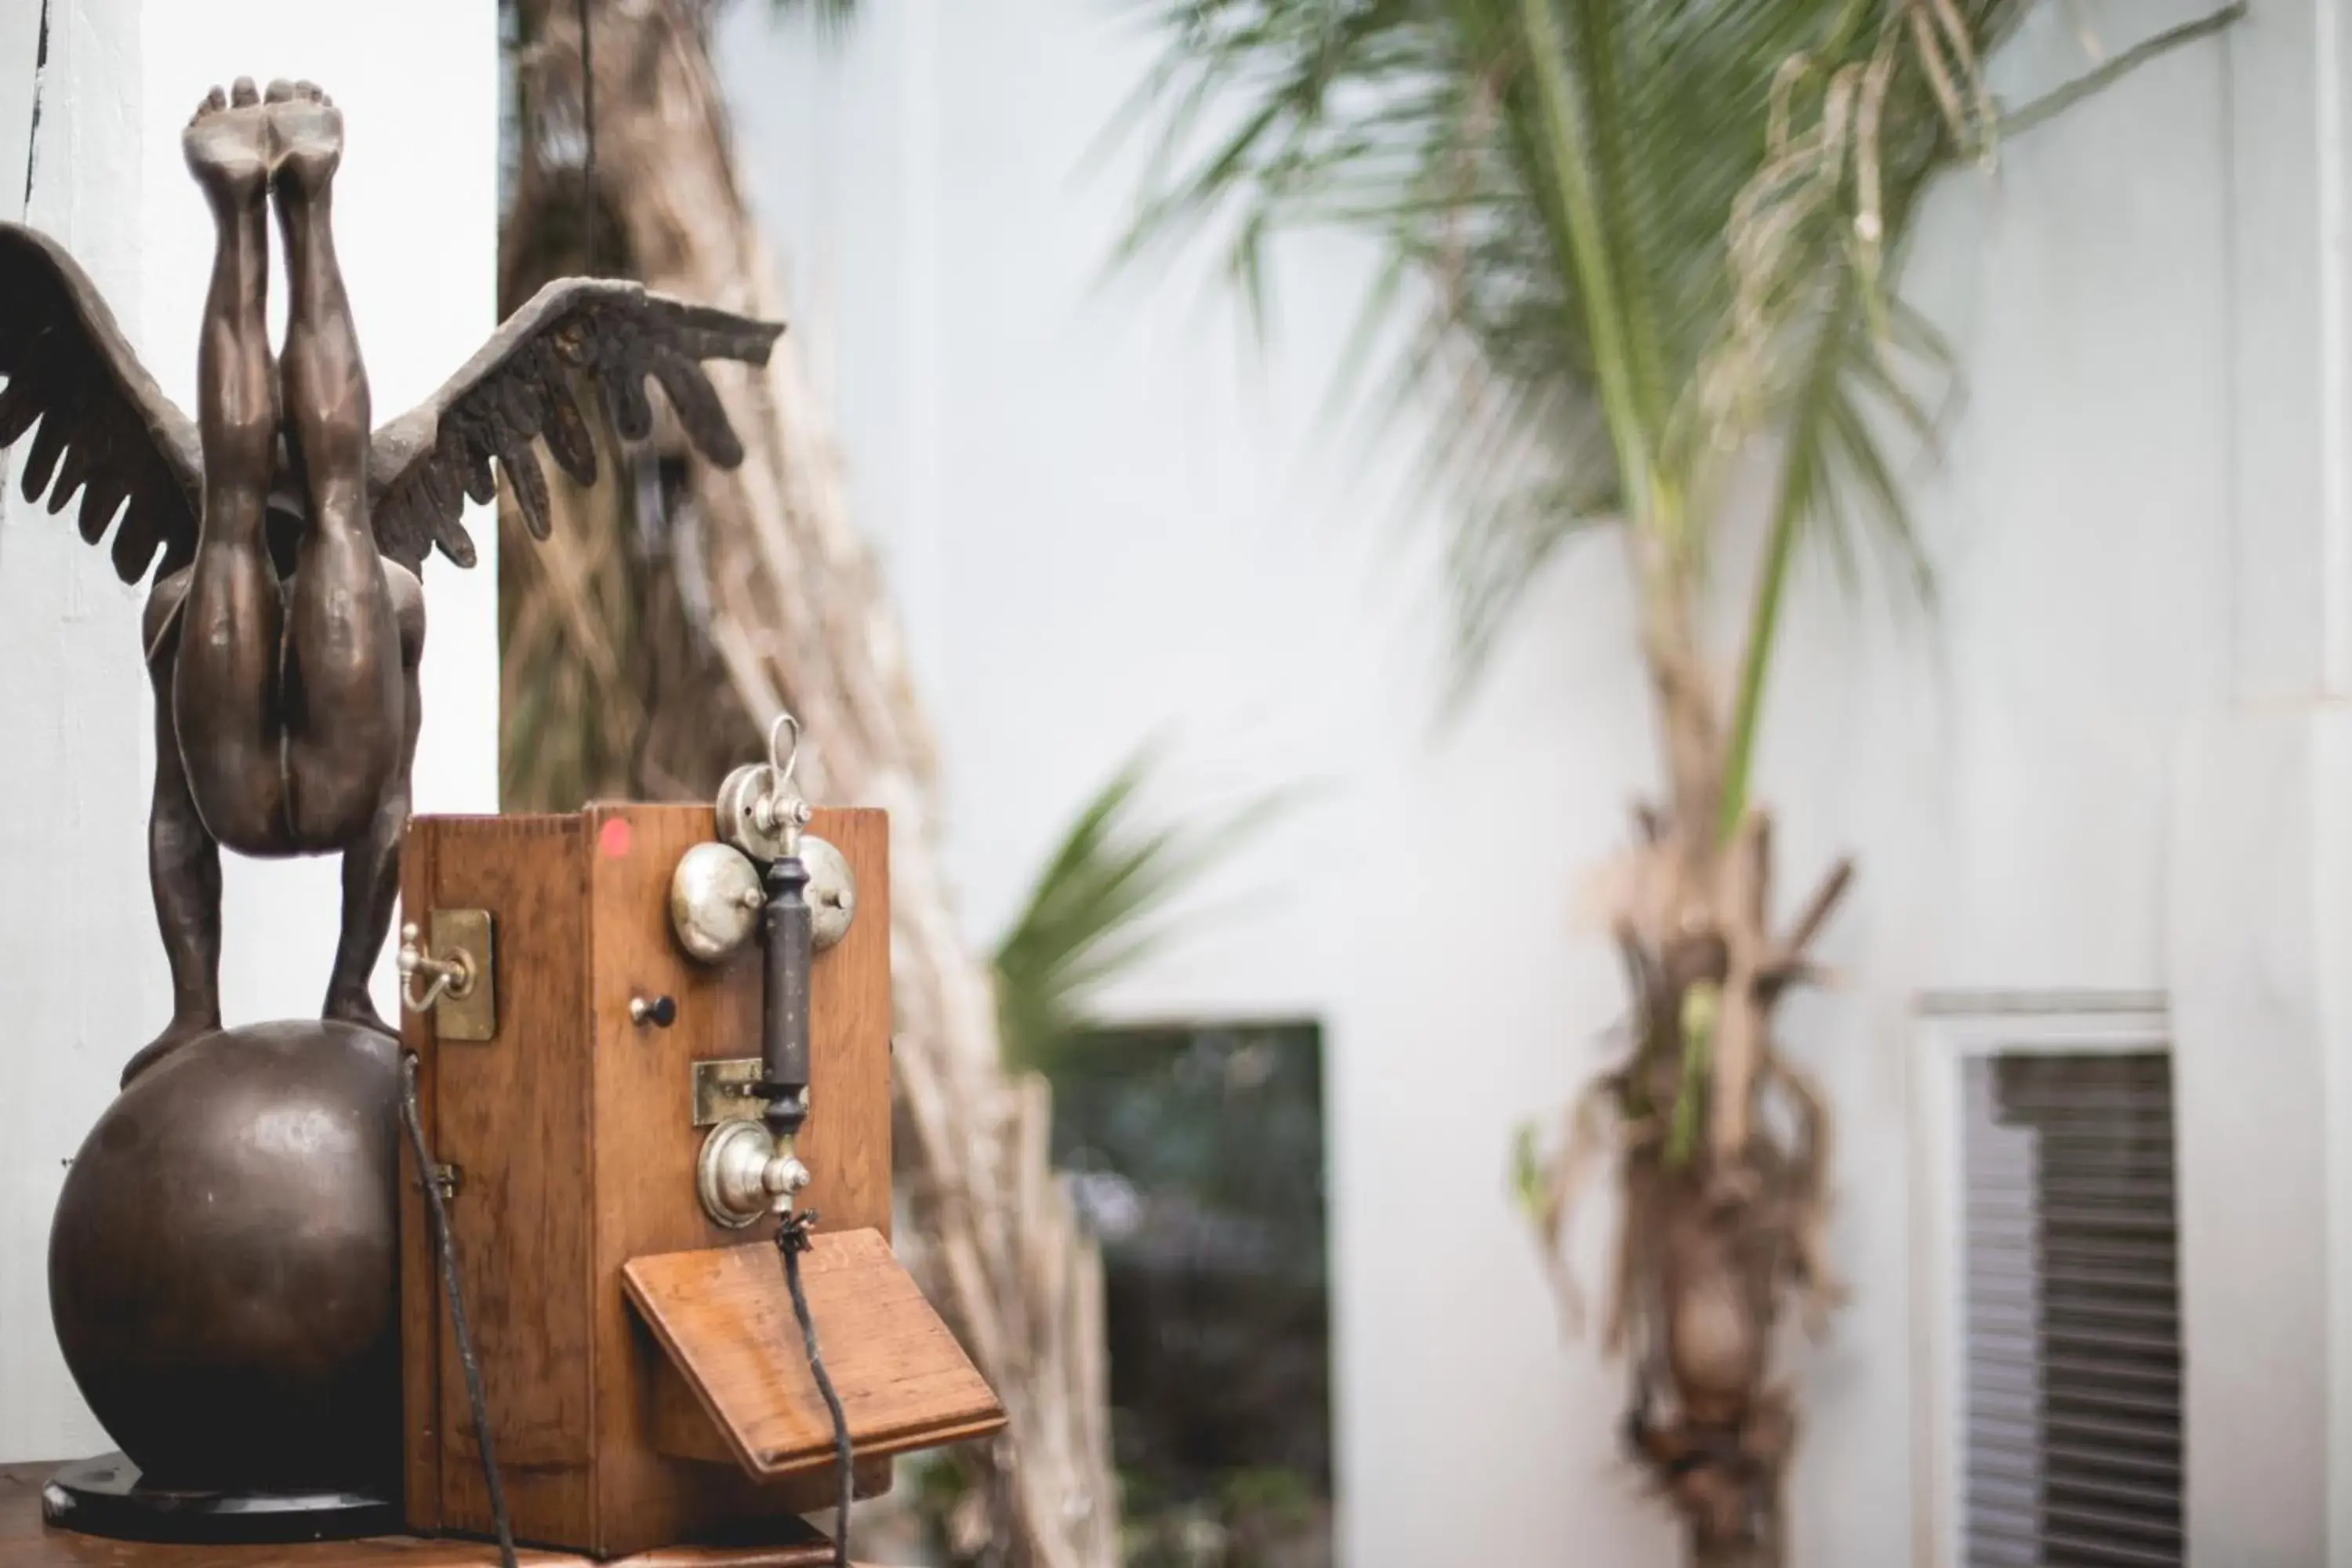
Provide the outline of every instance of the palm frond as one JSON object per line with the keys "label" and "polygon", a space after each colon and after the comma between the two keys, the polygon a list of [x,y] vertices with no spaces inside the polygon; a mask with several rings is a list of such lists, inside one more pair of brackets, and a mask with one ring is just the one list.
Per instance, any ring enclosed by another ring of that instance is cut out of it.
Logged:
{"label": "palm frond", "polygon": [[[1644,526],[1674,515],[1645,495],[1702,363],[1721,339],[1732,292],[1726,242],[1731,207],[1765,153],[1775,73],[1792,53],[1820,42],[1828,26],[1819,3],[1643,0],[1160,0],[1147,9],[1168,43],[1146,91],[1161,113],[1128,253],[1208,232],[1221,235],[1235,279],[1263,279],[1269,237],[1287,228],[1335,225],[1373,234],[1419,288],[1387,289],[1380,307],[1419,312],[1379,390],[1430,411],[1429,474],[1463,500],[1466,524],[1454,596],[1465,668],[1490,641],[1513,596],[1496,593],[1557,541],[1607,515]],[[1441,361],[1477,366],[1433,393],[1423,372]],[[1692,490],[1688,475],[1671,475],[1671,490]]]}
{"label": "palm frond", "polygon": [[[1892,442],[1922,439],[1947,363],[1896,294],[1907,236],[1932,180],[2162,52],[2228,25],[2242,5],[2168,31],[2006,119],[1986,86],[1982,65],[2014,31],[2032,0],[1137,0],[1163,48],[1120,125],[1153,139],[1124,257],[1213,236],[1257,320],[1264,319],[1272,240],[1287,230],[1334,226],[1374,237],[1390,258],[1341,373],[1390,411],[1404,405],[1427,429],[1423,479],[1457,503],[1453,597],[1463,672],[1474,672],[1535,564],[1596,518],[1620,519],[1643,536],[1644,595],[1688,601],[1704,575],[1730,458],[1759,436],[1790,454],[1770,534],[1766,603],[1775,604],[1790,548],[1815,538],[1850,574],[1874,534],[1924,584]],[[1754,628],[1741,685],[1761,698]],[[1390,344],[1384,374],[1360,345]],[[1744,778],[1716,798],[1745,798]]]}
{"label": "palm frond", "polygon": [[1265,795],[1213,818],[1153,826],[1140,802],[1157,763],[1157,753],[1148,748],[1125,765],[1087,802],[1044,867],[1018,918],[998,945],[994,963],[1001,1036],[1008,1067],[1036,1069],[1087,1023],[1087,1006],[1100,989],[1181,933],[1169,912],[1177,900],[1288,804],[1286,795]]}
{"label": "palm frond", "polygon": [[770,0],[771,11],[780,19],[808,18],[821,35],[836,41],[846,37],[858,11],[857,0]]}

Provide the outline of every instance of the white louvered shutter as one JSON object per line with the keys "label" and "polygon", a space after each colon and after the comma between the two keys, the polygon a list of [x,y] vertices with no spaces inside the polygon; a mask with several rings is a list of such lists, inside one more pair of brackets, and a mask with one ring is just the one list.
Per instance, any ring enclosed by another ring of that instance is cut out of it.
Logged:
{"label": "white louvered shutter", "polygon": [[1963,1236],[1960,1239],[1961,1539],[1968,1568],[2154,1568],[2184,1563],[2182,1391],[2171,1073],[2165,1051],[2047,1052],[2023,1047],[1973,1056],[1962,1065],[1958,1114]]}

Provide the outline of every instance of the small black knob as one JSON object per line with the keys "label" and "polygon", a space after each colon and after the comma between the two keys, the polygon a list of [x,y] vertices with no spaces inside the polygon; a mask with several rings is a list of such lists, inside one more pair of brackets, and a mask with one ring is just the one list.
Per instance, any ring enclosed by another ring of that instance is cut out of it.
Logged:
{"label": "small black knob", "polygon": [[649,1000],[643,997],[633,998],[629,1007],[633,1021],[641,1025],[648,1023],[665,1029],[673,1024],[677,1016],[677,1005],[671,996],[665,994]]}

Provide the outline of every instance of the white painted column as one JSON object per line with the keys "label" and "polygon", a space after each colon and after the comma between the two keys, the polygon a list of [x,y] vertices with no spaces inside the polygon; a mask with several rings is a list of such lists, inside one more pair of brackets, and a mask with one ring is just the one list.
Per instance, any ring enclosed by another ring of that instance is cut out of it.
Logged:
{"label": "white painted column", "polygon": [[[105,554],[84,544],[68,521],[11,496],[0,510],[0,861],[8,883],[0,902],[0,1461],[89,1450],[99,1436],[72,1388],[50,1334],[46,1286],[46,1237],[65,1161],[110,1098],[123,1059],[169,1016],[169,991],[145,881],[144,811],[150,787],[148,716],[137,637],[138,595],[117,582]],[[49,61],[42,88],[39,169],[26,219],[65,241],[110,300],[131,340],[140,342],[145,253],[140,211],[142,60],[139,0],[51,0]],[[0,150],[0,209],[13,216],[23,192],[38,0],[10,0],[4,42],[28,47],[4,61],[13,117]]]}
{"label": "white painted column", "polygon": [[[168,394],[192,409],[198,314],[209,264],[211,223],[180,159],[178,134],[208,87],[240,75],[309,77],[347,110],[351,139],[336,202],[340,245],[381,422],[420,398],[468,355],[494,324],[498,80],[496,12],[489,0],[414,0],[391,9],[266,0],[49,0],[51,42],[30,221],[65,239],[105,291],[129,336]],[[104,1446],[57,1354],[47,1313],[46,1237],[64,1164],[110,1096],[123,1060],[165,1020],[169,989],[146,882],[144,830],[152,761],[152,721],[136,636],[140,598],[64,521],[16,500],[0,507],[0,858],[10,885],[0,903],[0,1462],[68,1455]],[[496,807],[497,678],[495,530],[486,509],[472,521],[483,563],[469,574],[441,564],[426,569],[430,625],[415,804],[424,812]],[[262,866],[232,860],[227,878],[223,1000],[229,1023],[314,1014],[323,992],[340,911],[336,865],[317,861]],[[31,49],[41,0],[0,0],[0,214],[15,216],[29,120]]]}
{"label": "white painted column", "polygon": [[2234,685],[2241,702],[2305,701],[2352,680],[2346,607],[2352,567],[2342,461],[2346,378],[2340,220],[2345,200],[2339,75],[2346,0],[2257,0],[2250,16],[2228,30],[2221,43],[2230,60],[2233,420],[2226,434],[2233,453],[2232,533],[2236,544]]}
{"label": "white painted column", "polygon": [[2183,732],[2172,805],[2168,970],[2177,1024],[2190,1561],[2210,1563],[2352,1563],[2352,4],[2345,0],[2256,0],[2250,16],[2225,34],[2231,94],[2231,392],[2232,704]]}
{"label": "white painted column", "polygon": [[2342,753],[2341,722],[2322,726],[2300,712],[2225,716],[2187,729],[2175,768],[2167,920],[2174,1054],[2183,1324],[2188,1534],[2192,1564],[2289,1568],[2325,1562],[2341,1446],[2331,1434],[2331,1261],[2326,1236],[2336,1211],[2328,1085],[2330,971],[2344,968],[2325,951],[2314,916],[2342,837],[2342,811],[2323,795],[2327,752]]}

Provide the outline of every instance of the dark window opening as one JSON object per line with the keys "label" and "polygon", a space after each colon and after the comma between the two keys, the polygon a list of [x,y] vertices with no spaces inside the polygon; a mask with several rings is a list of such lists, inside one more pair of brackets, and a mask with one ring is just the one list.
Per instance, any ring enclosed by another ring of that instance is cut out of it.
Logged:
{"label": "dark window opening", "polygon": [[1322,1050],[1315,1024],[1187,1025],[1097,1030],[1055,1061],[1055,1158],[1105,1257],[1113,1443],[1123,1486],[1131,1568],[1325,1568],[1331,1561],[1331,1461]]}

